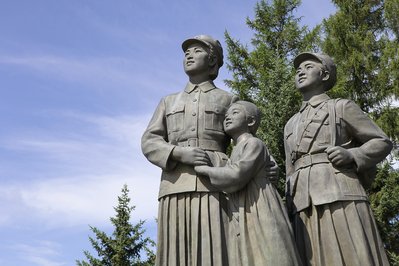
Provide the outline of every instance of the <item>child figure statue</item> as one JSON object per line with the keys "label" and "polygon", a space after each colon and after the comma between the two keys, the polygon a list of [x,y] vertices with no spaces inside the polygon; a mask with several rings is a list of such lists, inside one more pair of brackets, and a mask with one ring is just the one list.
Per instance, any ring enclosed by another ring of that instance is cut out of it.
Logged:
{"label": "child figure statue", "polygon": [[258,108],[252,103],[244,101],[239,101],[232,104],[227,111],[224,122],[224,130],[233,140],[235,145],[230,158],[225,166],[214,167],[203,165],[194,168],[197,173],[209,177],[210,183],[215,187],[227,193],[228,197],[228,214],[231,220],[229,230],[229,245],[230,265],[271,265],[288,266],[301,265],[298,253],[296,249],[292,230],[285,207],[277,191],[266,175],[266,170],[270,160],[270,154],[264,143],[259,139],[255,135],[260,122],[260,113]]}

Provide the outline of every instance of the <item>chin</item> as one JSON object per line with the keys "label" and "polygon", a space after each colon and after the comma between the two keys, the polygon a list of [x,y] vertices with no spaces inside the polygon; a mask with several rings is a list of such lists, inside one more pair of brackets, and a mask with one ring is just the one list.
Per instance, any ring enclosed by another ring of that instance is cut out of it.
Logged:
{"label": "chin", "polygon": [[189,67],[185,67],[185,69],[184,69],[186,74],[189,76],[191,76],[196,75],[200,73],[197,68],[192,66],[187,66]]}
{"label": "chin", "polygon": [[230,135],[231,131],[231,128],[225,127],[224,126],[224,130],[226,134]]}
{"label": "chin", "polygon": [[295,87],[299,90],[306,89],[306,86],[307,88],[306,82],[300,82],[302,83],[296,82],[295,83]]}

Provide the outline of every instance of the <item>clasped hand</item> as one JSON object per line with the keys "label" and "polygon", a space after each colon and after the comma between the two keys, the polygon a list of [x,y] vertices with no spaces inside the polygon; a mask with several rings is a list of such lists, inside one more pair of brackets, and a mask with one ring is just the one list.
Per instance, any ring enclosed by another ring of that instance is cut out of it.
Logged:
{"label": "clasped hand", "polygon": [[208,154],[203,150],[199,148],[189,147],[182,147],[176,146],[173,151],[172,154],[173,159],[182,163],[195,166],[204,165],[211,165],[211,162]]}
{"label": "clasped hand", "polygon": [[336,146],[332,147],[330,147],[325,150],[331,163],[337,166],[344,166],[353,162],[354,160],[352,153],[350,152],[346,149],[342,147]]}

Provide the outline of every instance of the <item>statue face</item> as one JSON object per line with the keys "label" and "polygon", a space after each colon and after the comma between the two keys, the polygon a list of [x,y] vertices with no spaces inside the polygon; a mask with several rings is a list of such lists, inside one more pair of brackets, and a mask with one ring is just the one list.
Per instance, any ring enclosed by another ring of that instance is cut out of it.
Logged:
{"label": "statue face", "polygon": [[314,89],[320,89],[320,86],[323,87],[323,72],[324,74],[322,63],[312,60],[304,60],[298,67],[296,71],[295,80],[295,84],[296,88],[302,92]]}
{"label": "statue face", "polygon": [[185,55],[183,63],[185,72],[190,76],[194,75],[201,74],[210,70],[209,59],[209,53],[208,48],[203,45],[199,43],[194,43],[187,48],[185,52]]}
{"label": "statue face", "polygon": [[232,134],[238,133],[249,132],[248,126],[247,115],[245,109],[242,105],[238,104],[232,104],[227,111],[225,115],[224,124],[224,128],[225,132],[231,136],[232,136]]}

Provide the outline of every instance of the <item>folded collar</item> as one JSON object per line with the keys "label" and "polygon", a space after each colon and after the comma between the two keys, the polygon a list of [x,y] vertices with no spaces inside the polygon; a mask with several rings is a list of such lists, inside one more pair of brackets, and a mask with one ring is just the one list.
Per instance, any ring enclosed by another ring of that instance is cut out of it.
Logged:
{"label": "folded collar", "polygon": [[309,104],[313,107],[315,107],[324,102],[325,102],[331,98],[327,95],[328,94],[323,93],[312,97],[309,101],[303,101],[301,106],[300,111],[301,112],[305,109],[308,104]]}
{"label": "folded collar", "polygon": [[205,82],[198,84],[194,84],[190,82],[188,82],[185,88],[185,92],[190,93],[196,88],[198,87],[202,92],[207,92],[215,88],[217,88],[216,87],[212,81],[205,81]]}

